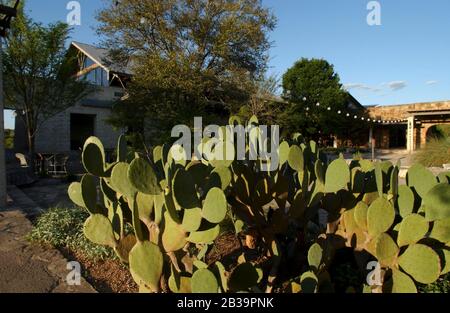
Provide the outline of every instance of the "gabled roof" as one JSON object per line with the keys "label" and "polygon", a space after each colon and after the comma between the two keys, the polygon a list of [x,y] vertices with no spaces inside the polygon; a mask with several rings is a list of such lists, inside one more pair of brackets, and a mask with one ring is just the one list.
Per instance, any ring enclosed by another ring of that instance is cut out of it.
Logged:
{"label": "gabled roof", "polygon": [[71,45],[82,52],[91,59],[107,71],[119,74],[133,75],[131,68],[131,62],[125,67],[120,66],[111,61],[108,54],[108,50],[103,48],[99,48],[92,45],[82,43],[78,42],[72,42]]}

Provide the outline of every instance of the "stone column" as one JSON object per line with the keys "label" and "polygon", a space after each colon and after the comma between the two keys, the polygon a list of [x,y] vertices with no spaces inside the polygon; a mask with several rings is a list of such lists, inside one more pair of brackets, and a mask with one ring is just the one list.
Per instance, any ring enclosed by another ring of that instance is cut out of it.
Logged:
{"label": "stone column", "polygon": [[414,115],[410,117],[408,117],[407,122],[407,151],[411,154],[414,150]]}

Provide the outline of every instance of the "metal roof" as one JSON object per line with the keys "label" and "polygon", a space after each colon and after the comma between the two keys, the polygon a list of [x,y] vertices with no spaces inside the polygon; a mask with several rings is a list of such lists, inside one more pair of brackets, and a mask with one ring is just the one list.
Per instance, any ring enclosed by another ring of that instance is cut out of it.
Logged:
{"label": "metal roof", "polygon": [[129,75],[133,75],[131,68],[132,62],[130,62],[124,67],[113,63],[109,57],[107,49],[96,47],[92,45],[87,44],[74,41],[70,44],[82,52],[87,56],[106,70],[110,72],[121,74]]}

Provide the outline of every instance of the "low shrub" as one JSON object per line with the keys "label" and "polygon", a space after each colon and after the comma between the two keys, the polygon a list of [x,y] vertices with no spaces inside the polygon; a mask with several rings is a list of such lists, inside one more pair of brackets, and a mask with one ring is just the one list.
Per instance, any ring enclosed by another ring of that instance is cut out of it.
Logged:
{"label": "low shrub", "polygon": [[415,157],[415,161],[427,167],[442,167],[442,165],[450,163],[450,138],[440,139],[434,138],[429,141],[424,148],[419,151],[418,152]]}
{"label": "low shrub", "polygon": [[115,258],[115,254],[111,248],[98,245],[86,239],[83,233],[83,225],[85,220],[89,217],[89,213],[85,209],[78,207],[73,207],[69,208],[63,207],[55,207],[50,209],[38,218],[34,227],[27,238],[33,242],[37,242],[50,245],[56,248],[67,248],[75,252],[79,252],[89,259],[95,260],[111,258]]}

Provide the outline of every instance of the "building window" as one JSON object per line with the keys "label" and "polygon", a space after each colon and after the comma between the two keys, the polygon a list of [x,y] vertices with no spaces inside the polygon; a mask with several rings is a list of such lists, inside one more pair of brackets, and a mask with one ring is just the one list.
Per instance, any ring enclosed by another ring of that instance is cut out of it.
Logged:
{"label": "building window", "polygon": [[[89,72],[80,78],[84,78],[89,82],[95,85],[100,86],[109,86],[109,82],[108,73],[101,67],[97,67],[97,68]],[[89,58],[87,56],[86,58],[83,65],[83,69],[89,68],[91,66],[95,64],[96,63]]]}

